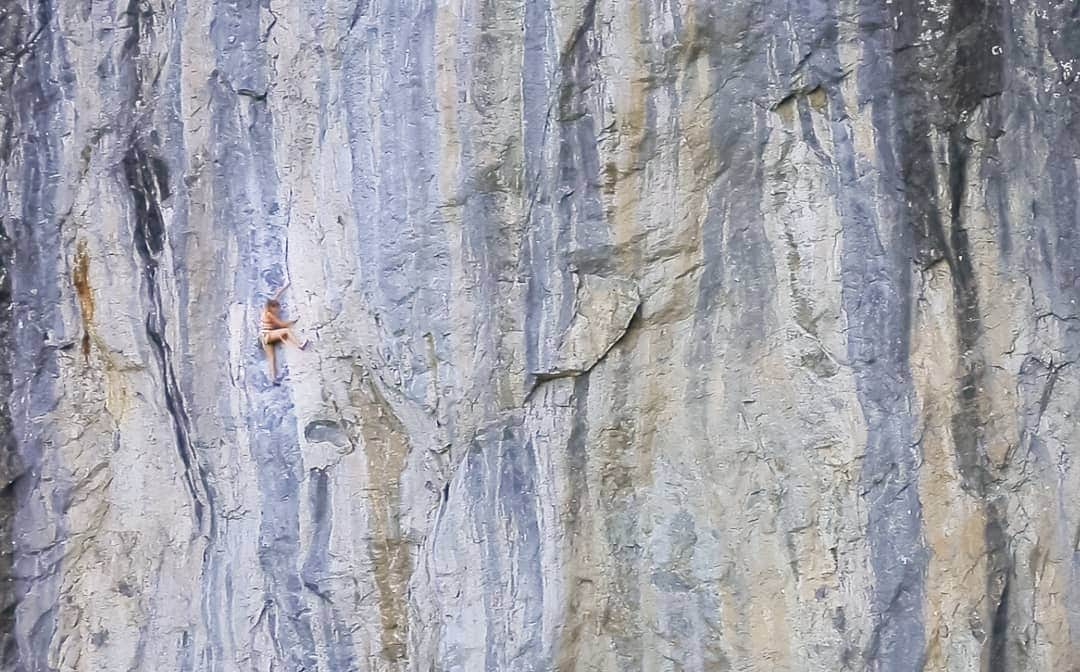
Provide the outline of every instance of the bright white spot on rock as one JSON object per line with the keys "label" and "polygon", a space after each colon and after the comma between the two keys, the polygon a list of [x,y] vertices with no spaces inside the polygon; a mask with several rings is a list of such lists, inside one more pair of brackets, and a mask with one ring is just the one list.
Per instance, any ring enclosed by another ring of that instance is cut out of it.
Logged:
{"label": "bright white spot on rock", "polygon": [[1004,52],[1003,51],[1002,47],[999,45],[994,45],[991,49],[991,53],[994,55],[1000,55]]}

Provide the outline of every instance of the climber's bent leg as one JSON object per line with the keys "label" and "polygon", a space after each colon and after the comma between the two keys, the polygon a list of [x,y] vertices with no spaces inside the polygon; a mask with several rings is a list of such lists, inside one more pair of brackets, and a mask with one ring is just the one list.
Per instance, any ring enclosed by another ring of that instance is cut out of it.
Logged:
{"label": "climber's bent leg", "polygon": [[263,344],[263,348],[267,358],[269,376],[272,382],[276,382],[276,371],[275,350],[274,346],[270,343],[268,338],[265,335],[262,340]]}
{"label": "climber's bent leg", "polygon": [[281,337],[281,341],[299,350],[303,350],[307,345],[306,341],[302,346],[298,341],[294,333],[290,330],[284,328],[284,333]]}

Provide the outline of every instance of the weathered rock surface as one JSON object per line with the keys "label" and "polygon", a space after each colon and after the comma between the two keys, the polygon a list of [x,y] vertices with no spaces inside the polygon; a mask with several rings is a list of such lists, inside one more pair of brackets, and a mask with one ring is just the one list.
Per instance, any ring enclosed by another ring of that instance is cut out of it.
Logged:
{"label": "weathered rock surface", "polygon": [[[1080,307],[1080,83],[1080,11],[1059,0],[722,0],[326,0],[9,0],[0,6],[0,397],[0,574],[0,669],[25,671],[668,670],[1080,671]],[[284,351],[285,383],[271,386],[256,338],[259,301],[287,278],[286,308],[314,343],[307,352]]]}

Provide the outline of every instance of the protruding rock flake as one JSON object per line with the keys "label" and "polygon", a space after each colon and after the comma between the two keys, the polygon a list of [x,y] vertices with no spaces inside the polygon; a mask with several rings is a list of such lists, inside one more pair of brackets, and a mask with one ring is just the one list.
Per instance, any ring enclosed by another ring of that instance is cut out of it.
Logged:
{"label": "protruding rock flake", "polygon": [[532,373],[545,378],[580,375],[592,369],[624,335],[640,304],[640,300],[634,282],[626,280],[574,274],[575,291],[572,316],[569,325],[555,340],[550,353],[543,353],[540,359],[548,361],[546,365]]}

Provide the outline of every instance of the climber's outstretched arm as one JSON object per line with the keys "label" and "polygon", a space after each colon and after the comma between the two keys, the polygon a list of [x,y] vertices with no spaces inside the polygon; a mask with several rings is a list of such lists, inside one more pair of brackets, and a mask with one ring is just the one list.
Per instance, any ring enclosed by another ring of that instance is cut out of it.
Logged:
{"label": "climber's outstretched arm", "polygon": [[291,281],[285,281],[287,282],[275,292],[272,298],[274,300],[278,300],[283,292],[291,285]]}

